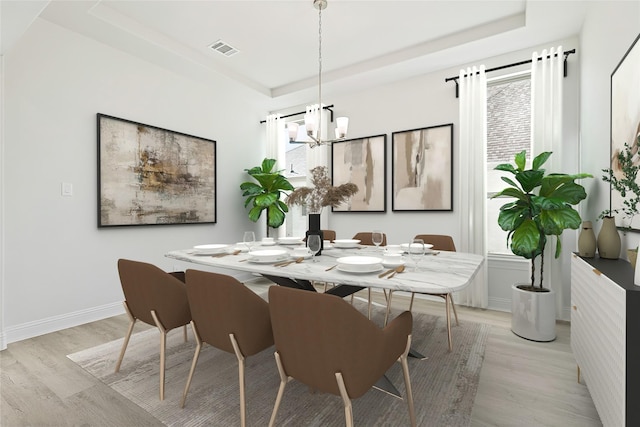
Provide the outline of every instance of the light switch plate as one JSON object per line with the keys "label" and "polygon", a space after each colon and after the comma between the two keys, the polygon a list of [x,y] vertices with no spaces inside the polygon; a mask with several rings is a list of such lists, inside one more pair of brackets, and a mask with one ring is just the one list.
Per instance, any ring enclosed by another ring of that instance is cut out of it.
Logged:
{"label": "light switch plate", "polygon": [[63,182],[61,185],[61,192],[62,196],[72,196],[73,194],[73,187],[72,183],[67,183]]}

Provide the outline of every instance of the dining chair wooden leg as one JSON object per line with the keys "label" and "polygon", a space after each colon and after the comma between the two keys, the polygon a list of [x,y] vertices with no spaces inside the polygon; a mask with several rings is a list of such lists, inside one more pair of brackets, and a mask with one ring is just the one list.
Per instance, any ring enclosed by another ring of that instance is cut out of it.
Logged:
{"label": "dining chair wooden leg", "polygon": [[274,407],[271,418],[269,423],[269,427],[273,427],[281,401],[285,387],[289,379],[289,378],[284,371],[280,357],[277,351],[274,353],[278,370],[280,375],[281,381],[277,395],[276,401]]}
{"label": "dining chair wooden leg", "polygon": [[368,291],[368,319],[371,320],[372,304],[371,293],[371,289],[369,286]]}
{"label": "dining chair wooden leg", "polygon": [[160,400],[164,400],[165,371],[165,362],[166,344],[166,340],[167,330],[163,326],[156,314],[155,310],[151,310],[151,314],[157,327],[160,332]]}
{"label": "dining chair wooden leg", "polygon": [[229,334],[229,337],[238,361],[239,388],[240,392],[240,409],[241,427],[246,427],[246,412],[245,389],[245,358],[241,351],[237,342],[235,338],[234,334]]}
{"label": "dining chair wooden leg", "polygon": [[123,304],[130,321],[127,333],[124,339],[120,354],[115,368],[115,373],[119,372],[123,358],[131,336],[135,324],[137,319],[132,315],[125,300],[124,300]]}
{"label": "dining chair wooden leg", "polygon": [[391,306],[393,291],[391,290],[389,290],[388,300],[387,303],[387,307],[385,315],[384,326],[386,326],[388,322],[389,317],[391,308]]}
{"label": "dining chair wooden leg", "polygon": [[352,404],[347,392],[341,372],[336,372],[335,374],[338,385],[342,399],[343,399],[345,415],[346,425],[348,427],[353,427],[353,419]]}
{"label": "dining chair wooden leg", "polygon": [[451,299],[451,294],[446,294],[445,298],[446,312],[446,316],[447,330],[448,336],[449,350],[451,353],[452,349],[452,344],[451,327],[450,308],[450,304],[449,300]]}
{"label": "dining chair wooden leg", "polygon": [[189,390],[192,379],[197,363],[202,346],[202,341],[198,333],[194,322],[191,320],[192,329],[194,333],[194,337],[196,342],[196,347],[192,363],[183,394],[180,407],[184,408],[186,400],[187,394]]}
{"label": "dining chair wooden leg", "polygon": [[412,390],[409,372],[407,359],[411,344],[411,335],[408,335],[406,350],[400,358],[400,360],[402,367],[406,391],[406,398],[408,406],[411,425],[412,427],[416,427],[416,421],[414,404],[413,399]]}
{"label": "dining chair wooden leg", "polygon": [[184,325],[183,329],[184,341],[185,342],[189,341],[188,340],[187,327],[187,325]]}

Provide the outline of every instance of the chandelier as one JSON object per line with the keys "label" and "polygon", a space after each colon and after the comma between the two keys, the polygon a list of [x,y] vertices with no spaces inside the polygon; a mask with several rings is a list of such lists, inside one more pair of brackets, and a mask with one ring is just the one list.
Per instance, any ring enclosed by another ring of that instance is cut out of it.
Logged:
{"label": "chandelier", "polygon": [[[327,0],[313,0],[313,5],[318,11],[318,32],[319,36],[318,61],[318,107],[317,112],[307,112],[304,117],[306,133],[311,140],[309,144],[312,148],[318,146],[328,144],[345,139],[348,127],[348,117],[340,117],[336,118],[337,126],[335,130],[335,139],[322,139],[322,113],[323,109],[322,98],[322,12],[327,6]],[[294,122],[288,122],[287,127],[290,141],[294,143],[298,132],[298,124]]]}

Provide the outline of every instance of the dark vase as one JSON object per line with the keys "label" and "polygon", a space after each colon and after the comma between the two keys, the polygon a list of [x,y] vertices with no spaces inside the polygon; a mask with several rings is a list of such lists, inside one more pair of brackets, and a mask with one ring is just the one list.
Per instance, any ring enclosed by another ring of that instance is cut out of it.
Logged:
{"label": "dark vase", "polygon": [[[320,227],[320,213],[308,213],[308,229],[306,233],[306,237],[312,234],[320,236],[320,249],[316,255],[321,255],[323,247],[323,233]],[[308,241],[308,238],[305,240]]]}

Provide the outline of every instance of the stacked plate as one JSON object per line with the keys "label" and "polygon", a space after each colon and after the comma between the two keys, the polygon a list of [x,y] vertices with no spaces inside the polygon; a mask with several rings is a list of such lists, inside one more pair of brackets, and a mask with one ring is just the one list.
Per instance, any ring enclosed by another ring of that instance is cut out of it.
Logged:
{"label": "stacked plate", "polygon": [[357,256],[352,256],[348,257],[342,257],[337,259],[337,269],[344,272],[355,273],[370,273],[377,272],[383,269],[382,259],[377,257]]}
{"label": "stacked plate", "polygon": [[333,246],[337,248],[357,248],[359,244],[362,241],[355,239],[337,239],[333,241]]}
{"label": "stacked plate", "polygon": [[255,263],[273,263],[289,259],[289,253],[287,250],[275,249],[269,250],[255,250],[248,253],[249,257],[248,261]]}
{"label": "stacked plate", "polygon": [[199,255],[213,255],[222,253],[226,252],[229,245],[225,244],[206,244],[204,245],[198,245],[193,248],[195,250],[194,254]]}
{"label": "stacked plate", "polygon": [[278,243],[284,245],[297,245],[303,243],[302,237],[281,237],[279,238],[278,239]]}
{"label": "stacked plate", "polygon": [[[409,243],[405,243],[400,245],[403,251],[407,253],[421,253],[422,251],[422,245],[414,243],[410,244]],[[431,244],[425,243],[424,246],[424,253],[428,253],[430,252],[433,245]]]}

